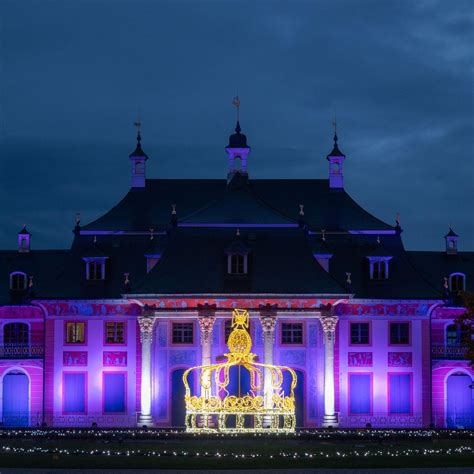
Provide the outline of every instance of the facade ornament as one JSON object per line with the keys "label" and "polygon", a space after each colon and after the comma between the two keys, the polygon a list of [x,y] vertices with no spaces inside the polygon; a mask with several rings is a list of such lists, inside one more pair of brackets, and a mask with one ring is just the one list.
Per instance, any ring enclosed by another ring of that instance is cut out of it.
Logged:
{"label": "facade ornament", "polygon": [[150,235],[150,240],[153,240],[154,238],[154,228],[150,227],[149,229]]}
{"label": "facade ornament", "polygon": [[401,224],[400,217],[400,212],[397,212],[396,217],[396,226],[399,227],[400,227],[400,222]]}
{"label": "facade ornament", "polygon": [[177,205],[175,204],[171,204],[172,212],[170,213],[174,216],[176,216],[177,212],[176,209]]}
{"label": "facade ornament", "polygon": [[29,278],[28,288],[30,288],[30,290],[33,286],[33,275],[30,275]]}
{"label": "facade ornament", "polygon": [[237,228],[236,231],[236,236],[240,236],[240,228]]}
{"label": "facade ornament", "polygon": [[98,236],[94,235],[93,242],[95,245],[97,242],[97,237]]}
{"label": "facade ornament", "polygon": [[299,210],[299,214],[302,218],[304,215],[304,206],[303,204],[299,204],[300,212]]}
{"label": "facade ornament", "polygon": [[208,315],[206,316],[202,316],[198,318],[200,328],[201,345],[210,344],[211,340],[213,327],[215,322],[215,317]]}
{"label": "facade ornament", "polygon": [[321,229],[321,237],[322,241],[326,241],[326,237],[325,235],[326,231],[325,229]]}
{"label": "facade ornament", "polygon": [[380,236],[377,236],[377,244],[380,244],[381,243]]}
{"label": "facade ornament", "polygon": [[334,343],[335,339],[335,332],[338,320],[338,317],[334,315],[327,315],[320,318],[324,333],[325,340],[330,343]]}
{"label": "facade ornament", "polygon": [[349,285],[353,284],[352,283],[351,276],[351,272],[346,272],[346,283]]}
{"label": "facade ornament", "polygon": [[75,221],[76,227],[79,227],[80,226],[81,216],[79,212],[77,212],[75,216]]}
{"label": "facade ornament", "polygon": [[138,318],[138,322],[140,327],[140,339],[142,344],[147,342],[150,344],[152,343],[153,335],[153,330],[155,321],[154,317],[147,316],[143,316]]}

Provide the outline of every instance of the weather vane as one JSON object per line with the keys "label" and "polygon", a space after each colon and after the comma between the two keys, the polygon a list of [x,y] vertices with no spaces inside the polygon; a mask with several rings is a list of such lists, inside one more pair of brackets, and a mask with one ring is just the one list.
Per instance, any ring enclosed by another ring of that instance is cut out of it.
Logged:
{"label": "weather vane", "polygon": [[134,125],[137,129],[138,132],[140,132],[141,127],[140,112],[140,108],[138,108],[138,112],[137,119],[134,123]]}
{"label": "weather vane", "polygon": [[337,134],[337,122],[336,111],[334,111],[334,118],[332,122],[333,128],[334,126],[334,132],[336,136]]}
{"label": "weather vane", "polygon": [[232,103],[236,108],[237,110],[237,121],[239,121],[240,104],[240,100],[238,95],[237,95],[233,98]]}

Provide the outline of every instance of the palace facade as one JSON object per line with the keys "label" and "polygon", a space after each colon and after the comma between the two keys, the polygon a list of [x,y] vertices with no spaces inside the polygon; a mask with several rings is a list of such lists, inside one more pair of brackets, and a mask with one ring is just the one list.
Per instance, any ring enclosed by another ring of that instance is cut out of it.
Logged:
{"label": "palace facade", "polygon": [[[131,188],[122,200],[106,214],[85,226],[77,219],[72,246],[67,250],[35,250],[26,227],[19,232],[17,249],[0,251],[0,410],[3,426],[132,426],[179,427],[184,425],[184,369],[224,359],[233,308],[247,309],[250,315],[250,332],[259,362],[290,366],[297,373],[296,401],[297,427],[473,427],[473,372],[466,359],[466,334],[456,320],[464,311],[458,292],[474,290],[474,252],[460,252],[457,235],[450,228],[442,252],[407,251],[402,244],[400,223],[386,224],[360,207],[344,190],[344,159],[335,135],[333,149],[328,156],[328,179],[250,179],[247,169],[250,148],[238,122],[226,148],[229,174],[223,179],[146,179],[147,154],[142,150],[140,132],[135,150],[131,155]],[[231,373],[230,393],[245,393],[251,386],[245,374]],[[189,381],[199,393],[198,380]]]}

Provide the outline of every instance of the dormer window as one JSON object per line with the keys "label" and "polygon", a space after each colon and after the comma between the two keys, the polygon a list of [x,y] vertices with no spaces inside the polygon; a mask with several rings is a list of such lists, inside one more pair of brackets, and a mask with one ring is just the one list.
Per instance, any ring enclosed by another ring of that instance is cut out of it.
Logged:
{"label": "dormer window", "polygon": [[451,292],[456,293],[460,292],[465,290],[465,275],[461,273],[452,273],[449,277],[449,287]]}
{"label": "dormer window", "polygon": [[107,257],[101,257],[99,258],[83,258],[86,264],[86,279],[90,281],[98,281],[105,280],[105,261]]}
{"label": "dormer window", "polygon": [[146,260],[146,272],[149,273],[155,266],[158,262],[160,260],[161,256],[160,254],[145,254]]}
{"label": "dormer window", "polygon": [[21,272],[14,272],[10,274],[10,289],[14,291],[18,291],[25,290],[27,285],[27,277],[25,273]]}
{"label": "dormer window", "polygon": [[247,255],[237,254],[228,254],[228,274],[239,275],[247,274]]}
{"label": "dormer window", "polygon": [[370,265],[370,280],[385,280],[389,278],[389,262],[393,257],[368,257]]}

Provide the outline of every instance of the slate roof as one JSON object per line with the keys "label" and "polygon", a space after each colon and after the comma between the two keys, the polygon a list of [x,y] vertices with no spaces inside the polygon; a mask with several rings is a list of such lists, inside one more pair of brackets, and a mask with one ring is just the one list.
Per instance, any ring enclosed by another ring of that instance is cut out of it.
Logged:
{"label": "slate roof", "polygon": [[444,277],[448,277],[452,273],[462,273],[466,275],[466,290],[470,292],[474,292],[474,252],[459,252],[454,255],[447,255],[446,252],[420,251],[407,251],[408,257],[412,263],[427,280],[435,287],[442,291],[444,281]]}
{"label": "slate roof", "polygon": [[304,205],[304,220],[311,228],[331,230],[394,230],[393,226],[386,224],[363,209],[343,190],[330,190],[327,179],[256,179],[250,179],[247,184],[239,187],[227,186],[226,180],[210,179],[148,179],[145,188],[132,188],[115,207],[98,219],[82,228],[87,231],[148,231],[149,228],[162,229],[167,227],[171,219],[171,205],[176,204],[178,224],[240,224],[261,225],[275,224],[279,225],[298,224],[300,203]]}
{"label": "slate roof", "polygon": [[[291,180],[287,179],[249,180],[238,173],[228,184],[226,180],[147,180],[145,189],[131,189],[120,203],[96,221],[75,230],[75,237],[70,250],[35,251],[20,253],[16,251],[0,251],[0,304],[10,304],[9,276],[12,271],[22,271],[33,276],[33,289],[25,292],[25,298],[46,299],[98,299],[119,298],[124,294],[263,294],[353,295],[357,298],[390,299],[440,299],[444,298],[443,277],[455,272],[467,274],[467,290],[474,291],[474,252],[464,252],[449,256],[442,252],[405,252],[399,231],[379,220],[363,209],[343,190],[330,190],[327,180]],[[227,275],[227,250],[237,246],[248,251],[248,275]],[[369,255],[390,255],[389,280],[373,281],[369,278]],[[106,280],[93,282],[85,280],[85,256],[105,256]],[[314,253],[332,254],[327,273],[314,257]],[[157,264],[147,274],[146,255],[161,255]],[[171,223],[172,205],[176,205],[177,222]],[[125,273],[129,273],[130,285],[125,287]],[[304,205],[304,216],[299,216],[300,204]],[[370,230],[371,234],[348,232]],[[351,285],[347,284],[347,273],[351,274]],[[321,229],[325,229],[325,241],[321,235]],[[107,235],[99,231],[116,231]],[[241,236],[236,236],[237,226]]]}

